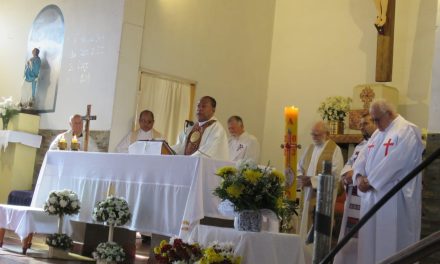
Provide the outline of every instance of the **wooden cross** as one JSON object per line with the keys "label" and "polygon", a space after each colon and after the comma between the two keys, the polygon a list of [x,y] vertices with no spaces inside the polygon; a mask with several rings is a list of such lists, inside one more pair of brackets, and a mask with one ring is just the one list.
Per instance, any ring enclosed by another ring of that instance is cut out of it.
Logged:
{"label": "wooden cross", "polygon": [[386,22],[383,26],[380,33],[378,31],[377,44],[376,67],[376,74],[375,78],[376,82],[388,82],[392,81],[393,55],[394,33],[395,4],[397,2],[394,0],[388,0],[387,2]]}
{"label": "wooden cross", "polygon": [[84,116],[82,116],[82,120],[84,120],[86,121],[85,128],[85,136],[83,149],[84,151],[88,151],[88,147],[90,128],[90,121],[92,120],[96,120],[96,114],[95,116],[91,116],[91,105],[87,105],[86,115]]}

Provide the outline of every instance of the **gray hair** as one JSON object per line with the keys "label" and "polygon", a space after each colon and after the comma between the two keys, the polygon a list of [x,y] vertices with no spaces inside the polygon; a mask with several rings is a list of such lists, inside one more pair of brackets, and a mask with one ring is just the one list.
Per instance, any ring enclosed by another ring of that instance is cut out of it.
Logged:
{"label": "gray hair", "polygon": [[394,115],[398,114],[397,113],[394,106],[390,103],[383,99],[377,99],[379,100],[375,100],[370,106],[370,110],[369,108],[370,113],[373,109],[379,110],[382,114],[389,113],[394,116]]}
{"label": "gray hair", "polygon": [[73,119],[77,117],[80,117],[82,120],[82,116],[79,114],[73,114],[75,115],[71,115],[69,119],[69,122],[72,123]]}

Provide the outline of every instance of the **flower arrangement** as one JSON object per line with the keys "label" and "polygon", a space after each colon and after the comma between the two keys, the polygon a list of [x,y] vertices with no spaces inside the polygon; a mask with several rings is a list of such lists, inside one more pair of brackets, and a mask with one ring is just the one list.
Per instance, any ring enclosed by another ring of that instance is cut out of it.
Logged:
{"label": "flower arrangement", "polygon": [[318,109],[319,114],[320,113],[323,120],[334,121],[343,121],[350,109],[350,104],[352,101],[352,99],[348,97],[336,96],[334,97],[328,97],[325,101],[321,103]]}
{"label": "flower arrangement", "polygon": [[216,241],[209,244],[206,248],[202,248],[199,244],[195,243],[192,244],[183,242],[180,238],[171,238],[168,244],[164,239],[159,246],[154,248],[155,258],[156,262],[162,264],[204,264],[241,264],[241,257],[234,255],[234,247],[232,243],[220,243]]}
{"label": "flower arrangement", "polygon": [[216,174],[222,178],[221,184],[215,189],[213,193],[224,201],[229,200],[233,205],[235,211],[267,209],[271,210],[278,214],[283,202],[283,191],[285,183],[285,175],[268,166],[263,168],[248,160],[238,163],[236,167],[224,167],[219,169]]}
{"label": "flower arrangement", "polygon": [[128,204],[124,198],[120,197],[109,196],[105,200],[98,202],[93,211],[92,218],[96,221],[101,222],[105,222],[109,225],[119,226],[123,225],[128,222],[131,218],[131,214],[129,209]]}
{"label": "flower arrangement", "polygon": [[3,102],[0,102],[0,114],[2,119],[3,125],[3,129],[6,130],[8,125],[9,121],[12,117],[20,112],[20,107],[16,104],[13,103],[12,97],[7,97],[9,98],[2,97]]}
{"label": "flower arrangement", "polygon": [[166,240],[162,240],[159,246],[154,248],[154,251],[156,262],[160,264],[177,263],[187,264],[188,263],[194,263],[202,257],[202,252],[201,248],[197,243],[193,244],[185,243],[181,239],[177,238],[171,238],[169,244]]}
{"label": "flower arrangement", "polygon": [[65,250],[69,249],[73,247],[73,241],[69,236],[65,234],[61,234],[55,233],[56,234],[51,234],[47,236],[45,241],[48,246],[50,246],[61,249]]}
{"label": "flower arrangement", "polygon": [[60,191],[53,191],[49,194],[49,198],[46,201],[44,205],[44,211],[48,212],[50,216],[51,215],[60,215],[58,216],[66,215],[70,215],[77,214],[80,209],[80,203],[78,197],[76,193],[70,190],[65,189]]}
{"label": "flower arrangement", "polygon": [[203,249],[203,257],[196,263],[199,264],[241,264],[241,256],[235,256],[234,251],[234,247],[232,243],[220,243],[217,241],[215,241],[209,244],[207,248]]}
{"label": "flower arrangement", "polygon": [[98,260],[113,261],[119,262],[120,261],[124,261],[125,257],[125,253],[122,247],[117,244],[118,243],[112,242],[106,242],[104,243],[100,243],[92,254],[94,259]]}

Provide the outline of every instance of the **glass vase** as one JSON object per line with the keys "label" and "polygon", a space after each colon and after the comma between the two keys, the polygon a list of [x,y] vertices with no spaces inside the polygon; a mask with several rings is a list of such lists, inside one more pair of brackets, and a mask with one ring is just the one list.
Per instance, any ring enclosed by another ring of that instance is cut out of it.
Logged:
{"label": "glass vase", "polygon": [[261,230],[261,217],[262,219],[261,213],[257,210],[244,210],[239,212],[238,211],[237,215],[234,220],[234,228],[239,231],[243,231],[260,232]]}
{"label": "glass vase", "polygon": [[2,116],[3,130],[7,130],[10,118],[9,120],[9,117],[3,116]]}

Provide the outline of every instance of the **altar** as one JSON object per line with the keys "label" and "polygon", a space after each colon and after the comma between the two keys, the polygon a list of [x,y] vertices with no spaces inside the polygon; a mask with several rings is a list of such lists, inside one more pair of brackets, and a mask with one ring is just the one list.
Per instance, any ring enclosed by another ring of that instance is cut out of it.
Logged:
{"label": "altar", "polygon": [[77,193],[81,204],[81,209],[79,214],[71,218],[71,220],[89,223],[93,223],[92,214],[95,204],[105,198],[110,184],[114,190],[115,196],[124,197],[127,201],[131,210],[132,218],[124,227],[134,231],[155,233],[168,236],[185,236],[198,221],[205,217],[226,218],[218,213],[217,208],[220,200],[211,193],[220,182],[220,178],[214,174],[219,167],[233,165],[232,162],[214,160],[203,157],[181,156],[155,156],[112,153],[72,152],[62,151],[49,151],[46,156],[39,175],[31,205],[33,207],[42,207],[50,191],[62,189],[70,189]]}

